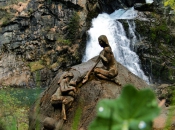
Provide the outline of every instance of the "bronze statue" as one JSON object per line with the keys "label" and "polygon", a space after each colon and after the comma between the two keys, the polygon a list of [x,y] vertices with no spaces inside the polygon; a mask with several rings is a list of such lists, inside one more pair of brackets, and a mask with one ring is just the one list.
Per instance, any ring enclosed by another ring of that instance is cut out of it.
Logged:
{"label": "bronze statue", "polygon": [[[96,63],[92,69],[88,72],[84,78],[82,83],[85,83],[87,81],[90,74],[94,69],[94,71],[95,75],[103,79],[112,80],[113,80],[117,83],[119,84],[117,80],[115,78],[118,74],[118,72],[116,62],[111,48],[108,42],[108,40],[106,36],[105,35],[101,35],[98,39],[99,43],[100,46],[104,48],[103,49],[100,53]],[[101,60],[104,66],[102,67],[96,67],[100,60]]]}
{"label": "bronze statue", "polygon": [[66,72],[64,73],[63,73],[58,82],[59,85],[60,83],[60,86],[52,96],[51,99],[52,104],[62,103],[62,111],[63,119],[66,120],[66,118],[65,105],[69,104],[70,106],[71,104],[74,100],[74,96],[76,95],[76,84],[73,80],[72,82],[71,80],[74,76],[72,72]]}

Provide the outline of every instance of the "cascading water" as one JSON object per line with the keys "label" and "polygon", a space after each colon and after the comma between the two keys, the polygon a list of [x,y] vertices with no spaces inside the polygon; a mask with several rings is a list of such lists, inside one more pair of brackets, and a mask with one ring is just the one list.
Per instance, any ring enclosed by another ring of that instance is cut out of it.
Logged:
{"label": "cascading water", "polygon": [[137,15],[137,11],[136,11],[132,8],[127,10],[120,9],[109,15],[105,13],[101,14],[98,15],[98,17],[92,20],[92,26],[88,32],[89,36],[87,43],[86,48],[85,54],[83,58],[83,62],[84,62],[98,55],[102,49],[99,45],[98,42],[98,37],[101,35],[106,35],[115,57],[118,62],[119,62],[126,67],[133,73],[144,80],[148,83],[150,83],[148,79],[140,68],[139,63],[139,59],[136,53],[132,51],[135,43],[137,42],[137,39],[134,32],[135,32],[135,25],[133,21],[128,21],[129,27],[129,33],[130,39],[127,38],[125,31],[122,24],[116,19],[134,19]]}
{"label": "cascading water", "polygon": [[153,3],[155,1],[151,0],[146,0],[146,3]]}

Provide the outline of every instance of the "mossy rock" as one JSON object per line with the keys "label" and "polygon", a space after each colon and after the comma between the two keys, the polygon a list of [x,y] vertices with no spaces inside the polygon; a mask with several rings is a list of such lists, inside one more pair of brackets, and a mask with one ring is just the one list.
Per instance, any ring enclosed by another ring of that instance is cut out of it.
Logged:
{"label": "mossy rock", "polygon": [[42,61],[35,61],[37,62],[32,62],[29,64],[31,71],[32,72],[42,69],[45,67],[42,63]]}

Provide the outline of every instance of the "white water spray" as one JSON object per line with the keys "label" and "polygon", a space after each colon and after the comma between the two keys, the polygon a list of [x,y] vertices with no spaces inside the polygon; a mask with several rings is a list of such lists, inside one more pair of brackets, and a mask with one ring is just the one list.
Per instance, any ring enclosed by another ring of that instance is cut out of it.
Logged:
{"label": "white water spray", "polygon": [[145,2],[150,4],[154,2],[153,0],[145,0],[147,1]]}
{"label": "white water spray", "polygon": [[92,26],[88,32],[89,36],[87,43],[86,48],[85,54],[83,58],[83,62],[84,62],[98,55],[102,49],[99,45],[98,42],[98,37],[101,35],[106,35],[115,57],[118,62],[119,62],[126,67],[133,73],[144,80],[148,83],[149,81],[148,79],[140,68],[139,63],[139,59],[136,53],[132,51],[134,44],[136,43],[137,39],[134,32],[135,30],[135,26],[134,22],[129,22],[128,20],[129,27],[130,39],[128,39],[125,33],[123,26],[117,19],[134,19],[137,15],[137,11],[136,11],[132,8],[128,10],[124,10],[120,9],[109,15],[105,13],[101,14],[98,15],[98,17],[92,20]]}

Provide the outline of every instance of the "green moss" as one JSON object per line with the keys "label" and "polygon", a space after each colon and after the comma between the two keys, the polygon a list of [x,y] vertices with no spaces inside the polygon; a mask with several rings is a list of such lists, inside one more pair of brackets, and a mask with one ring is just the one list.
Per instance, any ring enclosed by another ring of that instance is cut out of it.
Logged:
{"label": "green moss", "polygon": [[57,61],[59,63],[63,62],[65,60],[64,57],[59,57]]}
{"label": "green moss", "polygon": [[152,25],[150,28],[150,37],[149,35],[151,42],[152,45],[157,47],[160,46],[161,43],[168,44],[172,43],[171,42],[171,38],[172,36],[170,34],[170,29],[168,27],[168,25],[167,25],[165,20],[158,20],[160,21],[159,25]]}
{"label": "green moss", "polygon": [[172,65],[175,66],[175,59],[172,60]]}
{"label": "green moss", "polygon": [[37,71],[36,74],[36,86],[38,89],[41,85],[41,78],[40,71]]}
{"label": "green moss", "polygon": [[2,22],[2,26],[6,26],[10,21],[13,17],[13,14],[11,13],[6,12],[6,13],[1,20]]}
{"label": "green moss", "polygon": [[154,40],[156,39],[156,34],[155,33],[151,33],[151,39]]}
{"label": "green moss", "polygon": [[45,67],[43,64],[42,60],[38,60],[40,61],[32,62],[29,64],[31,71],[32,72],[42,69]]}
{"label": "green moss", "polygon": [[45,54],[47,55],[45,55],[42,57],[43,65],[48,66],[50,66],[51,62],[51,57],[50,59],[49,55]]}
{"label": "green moss", "polygon": [[28,11],[29,14],[32,14],[34,11],[31,7]]}
{"label": "green moss", "polygon": [[[141,36],[142,37],[146,37],[149,44],[149,49],[147,49],[144,53],[152,55],[152,56],[148,58],[152,63],[152,74],[154,79],[156,80],[160,80],[168,82],[168,81],[171,82],[175,79],[171,79],[173,78],[173,73],[171,72],[173,68],[175,65],[174,55],[174,51],[173,49],[175,44],[175,38],[172,33],[173,28],[172,24],[170,25],[169,26],[170,22],[166,20],[168,19],[164,17],[163,18],[160,14],[152,13],[152,12],[148,14],[148,17],[151,18],[155,19],[155,22],[145,22],[137,20],[136,21],[136,30]],[[165,66],[163,65],[164,63],[165,65]]]}
{"label": "green moss", "polygon": [[38,99],[35,104],[35,108],[36,112],[34,114],[35,119],[36,117],[35,123],[35,127],[36,129],[34,130],[41,130],[41,122],[37,119],[39,119],[40,107],[40,101]]}
{"label": "green moss", "polygon": [[174,82],[175,80],[175,69],[171,68],[169,68],[169,74],[168,78],[169,80]]}
{"label": "green moss", "polygon": [[83,104],[81,100],[78,105],[78,108],[76,110],[73,121],[72,128],[71,130],[78,130],[78,128],[81,116],[82,112],[82,108]]}
{"label": "green moss", "polygon": [[65,45],[71,45],[71,41],[69,39],[65,39],[62,37],[58,37],[57,40],[58,43]]}

